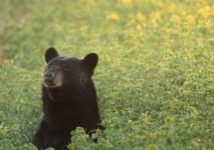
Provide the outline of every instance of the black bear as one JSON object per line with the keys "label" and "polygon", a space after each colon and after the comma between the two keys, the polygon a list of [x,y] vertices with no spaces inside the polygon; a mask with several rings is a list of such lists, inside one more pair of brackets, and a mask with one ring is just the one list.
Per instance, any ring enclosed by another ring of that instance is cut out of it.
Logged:
{"label": "black bear", "polygon": [[91,53],[85,56],[82,60],[75,58],[63,56],[59,56],[57,50],[52,47],[46,50],[45,57],[47,64],[44,73],[44,80],[42,84],[42,101],[43,117],[39,127],[33,138],[33,144],[37,146],[38,149],[44,149],[52,146],[56,150],[67,150],[67,145],[70,141],[70,132],[78,126],[83,127],[89,135],[91,130],[99,128],[100,120],[99,110],[98,109],[96,91],[93,82],[91,78],[98,61],[98,55],[94,53]]}

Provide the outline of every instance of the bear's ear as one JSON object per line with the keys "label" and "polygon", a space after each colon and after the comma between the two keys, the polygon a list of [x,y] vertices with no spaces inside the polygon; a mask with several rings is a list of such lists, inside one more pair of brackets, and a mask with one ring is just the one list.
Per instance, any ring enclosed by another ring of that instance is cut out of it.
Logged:
{"label": "bear's ear", "polygon": [[47,63],[54,58],[58,56],[59,56],[56,49],[53,47],[51,47],[47,49],[45,53],[45,59]]}
{"label": "bear's ear", "polygon": [[93,74],[94,68],[96,67],[98,60],[98,55],[95,53],[91,53],[87,55],[86,55],[84,59],[83,60],[84,64],[86,68],[87,74],[88,72],[91,77]]}

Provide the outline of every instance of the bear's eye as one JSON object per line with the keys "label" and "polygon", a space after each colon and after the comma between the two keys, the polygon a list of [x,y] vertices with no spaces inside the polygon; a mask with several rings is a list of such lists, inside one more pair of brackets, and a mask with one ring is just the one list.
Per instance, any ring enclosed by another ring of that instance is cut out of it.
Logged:
{"label": "bear's eye", "polygon": [[48,66],[47,64],[47,68],[49,68],[49,69],[53,66],[49,64]]}

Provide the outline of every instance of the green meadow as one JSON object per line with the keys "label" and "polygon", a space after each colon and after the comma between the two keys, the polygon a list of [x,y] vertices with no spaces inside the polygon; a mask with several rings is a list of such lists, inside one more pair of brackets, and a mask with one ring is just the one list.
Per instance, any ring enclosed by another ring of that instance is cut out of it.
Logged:
{"label": "green meadow", "polygon": [[102,134],[98,132],[92,136],[98,137],[98,144],[93,143],[80,127],[73,133],[72,142],[68,147],[72,150],[141,150],[190,149],[197,150],[214,149],[214,0],[62,0],[1,0],[0,9],[0,150],[37,150],[30,142],[42,116],[41,105],[41,88],[42,76],[45,65],[44,52],[50,46],[57,48],[59,53],[63,55],[80,58],[91,52],[96,52],[99,56],[99,62],[93,77],[96,86],[102,123],[106,129]]}

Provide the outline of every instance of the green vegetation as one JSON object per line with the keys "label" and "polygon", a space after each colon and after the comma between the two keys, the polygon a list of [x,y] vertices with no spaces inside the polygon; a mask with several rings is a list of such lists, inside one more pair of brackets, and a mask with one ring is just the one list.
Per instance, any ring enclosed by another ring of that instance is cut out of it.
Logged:
{"label": "green vegetation", "polygon": [[106,129],[104,134],[96,134],[99,138],[99,143],[95,145],[81,129],[77,129],[69,146],[72,149],[97,149],[111,150],[130,149],[137,150],[146,149],[150,150],[163,149],[214,149],[214,0],[208,0],[78,0],[1,0],[0,9],[0,117],[0,150],[28,150],[35,149],[30,143],[33,134],[39,123],[41,116],[40,83],[42,82],[42,73],[45,65],[44,56],[44,50],[51,46],[56,47],[61,54],[80,58],[91,52],[99,53],[100,59],[94,78],[97,90],[101,115]]}

